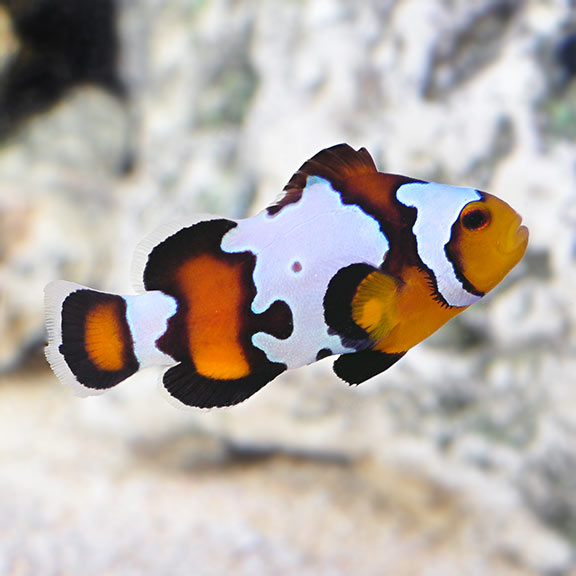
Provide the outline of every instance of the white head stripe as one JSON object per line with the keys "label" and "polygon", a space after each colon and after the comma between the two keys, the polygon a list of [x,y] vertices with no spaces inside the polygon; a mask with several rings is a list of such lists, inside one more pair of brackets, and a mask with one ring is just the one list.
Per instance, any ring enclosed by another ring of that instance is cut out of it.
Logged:
{"label": "white head stripe", "polygon": [[448,258],[445,251],[445,246],[450,240],[452,226],[465,206],[469,203],[481,199],[480,193],[475,189],[450,186],[429,182],[431,183],[411,183],[403,185],[398,189],[397,198],[404,205],[417,208],[417,218],[413,229],[417,243],[418,254],[425,265],[434,273],[439,291],[442,296],[449,305],[458,307],[467,306],[477,301],[480,297],[465,290],[455,273],[453,265]]}

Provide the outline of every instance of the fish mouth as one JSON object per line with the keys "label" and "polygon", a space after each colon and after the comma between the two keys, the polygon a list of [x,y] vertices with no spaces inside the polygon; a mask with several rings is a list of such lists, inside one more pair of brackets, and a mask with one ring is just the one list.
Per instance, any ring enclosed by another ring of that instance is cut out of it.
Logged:
{"label": "fish mouth", "polygon": [[518,214],[505,236],[504,240],[500,245],[500,250],[504,255],[509,255],[519,251],[524,252],[528,243],[529,235],[528,228],[524,225],[522,225],[522,219]]}

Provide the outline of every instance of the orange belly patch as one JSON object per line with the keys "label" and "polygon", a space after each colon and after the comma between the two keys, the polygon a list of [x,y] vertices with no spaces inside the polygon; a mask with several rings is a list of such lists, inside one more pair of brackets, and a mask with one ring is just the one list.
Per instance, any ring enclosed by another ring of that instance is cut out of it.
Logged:
{"label": "orange belly patch", "polygon": [[108,371],[114,371],[123,370],[125,363],[125,351],[126,343],[123,337],[123,321],[121,308],[116,301],[100,302],[90,309],[86,314],[84,337],[85,348],[89,358],[98,369]]}
{"label": "orange belly patch", "polygon": [[244,263],[221,258],[208,254],[202,254],[190,260],[180,267],[177,274],[178,283],[188,302],[188,309],[186,320],[190,356],[198,373],[209,378],[230,380],[246,377],[250,372],[250,365],[246,357],[241,340],[242,318],[248,305],[246,291],[243,284],[244,276]]}

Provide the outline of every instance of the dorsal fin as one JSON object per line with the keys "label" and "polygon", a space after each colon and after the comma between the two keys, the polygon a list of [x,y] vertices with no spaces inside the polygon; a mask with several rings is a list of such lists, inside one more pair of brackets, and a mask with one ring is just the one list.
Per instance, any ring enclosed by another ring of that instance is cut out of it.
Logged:
{"label": "dorsal fin", "polygon": [[323,150],[305,162],[293,176],[284,188],[285,195],[277,202],[268,208],[269,214],[276,214],[283,206],[299,201],[309,176],[318,176],[326,179],[337,189],[341,189],[345,181],[354,176],[373,174],[378,173],[376,166],[369,152],[364,148],[355,150],[347,144],[342,143]]}

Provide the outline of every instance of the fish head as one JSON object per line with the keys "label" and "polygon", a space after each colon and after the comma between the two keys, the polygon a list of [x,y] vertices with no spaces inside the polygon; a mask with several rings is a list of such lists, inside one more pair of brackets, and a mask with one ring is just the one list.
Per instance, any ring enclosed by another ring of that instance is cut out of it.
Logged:
{"label": "fish head", "polygon": [[495,196],[480,191],[480,200],[470,202],[464,206],[452,227],[451,239],[444,249],[459,274],[476,292],[486,293],[494,288],[518,263],[526,251],[529,234],[527,227],[522,224],[522,218],[509,204]]}

